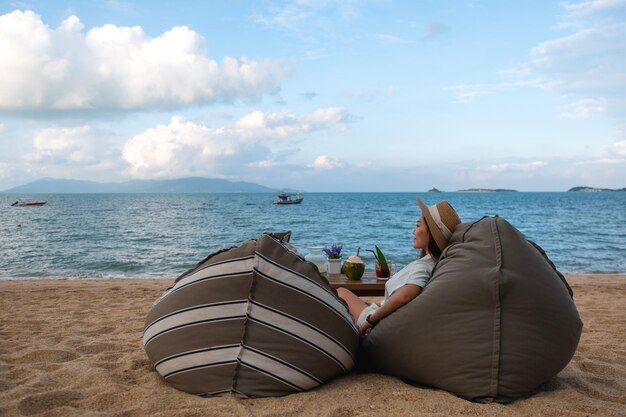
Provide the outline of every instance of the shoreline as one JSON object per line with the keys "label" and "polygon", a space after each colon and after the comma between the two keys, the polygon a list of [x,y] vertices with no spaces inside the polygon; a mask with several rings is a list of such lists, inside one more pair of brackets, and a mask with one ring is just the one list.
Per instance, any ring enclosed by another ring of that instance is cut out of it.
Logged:
{"label": "shoreline", "polygon": [[84,416],[99,415],[180,417],[194,415],[229,416],[327,416],[432,415],[517,416],[540,415],[547,416],[582,415],[624,416],[626,410],[626,344],[626,278],[620,274],[566,275],[574,293],[574,299],[584,323],[583,334],[577,351],[569,365],[531,397],[507,405],[471,403],[444,391],[407,384],[396,378],[374,373],[362,374],[353,372],[335,379],[311,391],[275,398],[240,400],[228,397],[201,398],[178,391],[166,384],[152,368],[143,350],[141,340],[145,317],[152,303],[174,281],[169,279],[64,279],[0,280],[0,416]]}
{"label": "shoreline", "polygon": [[[110,281],[114,282],[119,281],[138,281],[142,282],[147,281],[156,281],[160,282],[170,280],[175,280],[178,276],[164,277],[149,277],[133,276],[131,277],[0,277],[0,282],[40,281]],[[571,278],[588,278],[595,277],[599,278],[606,277],[622,277],[626,278],[626,272],[611,272],[589,273],[567,273],[560,271],[568,280]]]}

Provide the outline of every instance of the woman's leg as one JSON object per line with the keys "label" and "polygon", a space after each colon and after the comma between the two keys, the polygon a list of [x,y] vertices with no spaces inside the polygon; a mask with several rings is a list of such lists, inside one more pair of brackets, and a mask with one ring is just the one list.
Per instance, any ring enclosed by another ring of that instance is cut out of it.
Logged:
{"label": "woman's leg", "polygon": [[337,290],[338,294],[348,305],[349,312],[352,317],[354,322],[356,323],[361,313],[369,304],[366,303],[353,293],[351,291],[344,288],[338,288]]}

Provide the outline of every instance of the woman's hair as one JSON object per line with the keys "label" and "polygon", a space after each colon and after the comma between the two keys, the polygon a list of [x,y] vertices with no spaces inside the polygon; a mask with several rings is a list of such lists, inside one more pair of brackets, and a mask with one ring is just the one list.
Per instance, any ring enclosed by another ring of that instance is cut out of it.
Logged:
{"label": "woman's hair", "polygon": [[[438,246],[426,222],[424,222],[424,225],[428,231],[429,238],[428,251],[435,260],[438,260],[442,253],[441,249]],[[426,252],[422,249],[421,253],[421,257],[425,256]]]}

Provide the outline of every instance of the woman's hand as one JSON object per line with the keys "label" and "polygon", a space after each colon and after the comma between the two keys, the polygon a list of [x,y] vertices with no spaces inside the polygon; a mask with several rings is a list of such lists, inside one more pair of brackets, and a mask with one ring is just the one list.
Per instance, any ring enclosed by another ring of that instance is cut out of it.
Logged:
{"label": "woman's hand", "polygon": [[396,291],[386,300],[384,304],[371,315],[358,329],[361,336],[365,336],[366,331],[373,327],[381,320],[399,308],[411,301],[421,293],[422,288],[418,286],[410,284],[407,284]]}
{"label": "woman's hand", "polygon": [[368,329],[372,328],[373,326],[372,324],[366,321],[360,326],[359,330],[359,334],[364,337]]}

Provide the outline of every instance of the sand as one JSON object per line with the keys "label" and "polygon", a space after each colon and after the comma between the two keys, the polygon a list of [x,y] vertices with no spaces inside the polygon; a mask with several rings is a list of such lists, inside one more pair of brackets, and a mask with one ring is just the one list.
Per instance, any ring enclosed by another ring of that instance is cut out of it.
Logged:
{"label": "sand", "polygon": [[440,390],[411,386],[395,378],[376,374],[347,374],[309,392],[278,398],[243,400],[231,398],[201,398],[186,394],[168,386],[151,367],[141,345],[142,329],[146,313],[159,294],[171,284],[171,280],[0,281],[0,416],[306,416],[453,416],[626,416],[626,276],[612,275],[567,277],[575,292],[575,300],[585,325],[578,351],[569,365],[532,397],[506,405],[472,403]]}

